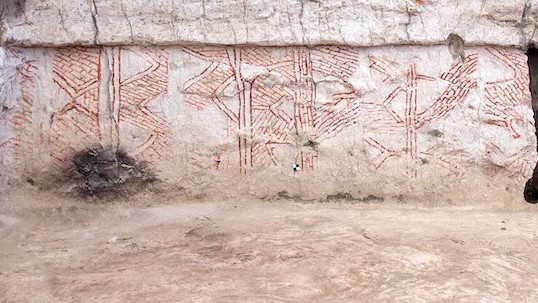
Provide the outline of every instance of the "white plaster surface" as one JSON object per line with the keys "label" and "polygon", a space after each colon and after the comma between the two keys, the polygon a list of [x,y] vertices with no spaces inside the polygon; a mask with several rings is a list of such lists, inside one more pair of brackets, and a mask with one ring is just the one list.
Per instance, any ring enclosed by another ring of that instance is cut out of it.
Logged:
{"label": "white plaster surface", "polygon": [[298,0],[66,0],[59,1],[45,0],[26,0],[25,12],[20,15],[4,14],[0,25],[0,43],[6,45],[31,46],[91,45],[184,45],[191,44],[306,45],[334,44],[357,46],[374,46],[400,44],[441,44],[450,33],[457,33],[470,45],[492,45],[525,48],[534,37],[534,31],[538,14],[538,2],[534,0]]}
{"label": "white plaster surface", "polygon": [[[329,194],[348,193],[361,199],[369,196],[432,195],[469,190],[465,196],[509,192],[520,198],[524,182],[531,176],[536,159],[536,146],[528,82],[527,58],[521,50],[496,47],[467,48],[465,63],[453,59],[445,46],[402,46],[363,48],[329,46],[323,47],[204,47],[119,47],[44,49],[5,48],[3,55],[4,93],[0,135],[0,172],[4,181],[29,176],[38,179],[67,168],[74,153],[92,146],[119,146],[138,159],[149,163],[161,179],[184,188],[188,193],[223,195],[250,194],[263,197],[276,194],[306,197],[324,197]],[[491,183],[504,185],[492,188]]]}

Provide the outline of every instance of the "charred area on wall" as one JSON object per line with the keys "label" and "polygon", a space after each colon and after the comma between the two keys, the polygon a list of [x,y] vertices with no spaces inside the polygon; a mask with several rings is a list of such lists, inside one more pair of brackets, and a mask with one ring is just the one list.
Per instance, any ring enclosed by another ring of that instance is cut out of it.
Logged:
{"label": "charred area on wall", "polygon": [[158,180],[145,162],[138,161],[122,150],[117,150],[113,148],[93,147],[79,152],[72,157],[72,169],[68,172],[68,176],[76,185],[76,193],[83,196],[89,197],[106,198],[108,197],[113,198],[121,196],[127,196],[139,192]]}
{"label": "charred area on wall", "polygon": [[[535,45],[531,45],[527,52],[529,72],[530,83],[529,84],[531,94],[532,102],[532,106],[534,114],[534,118],[537,138],[538,138],[538,123],[535,122],[538,121],[538,49]],[[533,172],[533,176],[527,182],[525,186],[524,193],[524,197],[526,201],[533,204],[538,203],[538,162],[535,167]],[[537,154],[538,152],[538,145],[537,147]]]}

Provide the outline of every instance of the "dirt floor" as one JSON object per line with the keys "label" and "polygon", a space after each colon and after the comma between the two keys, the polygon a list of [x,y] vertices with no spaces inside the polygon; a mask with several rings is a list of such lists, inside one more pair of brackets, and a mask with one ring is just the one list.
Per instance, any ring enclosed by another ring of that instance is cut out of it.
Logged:
{"label": "dirt floor", "polygon": [[178,198],[138,198],[133,202],[116,202],[112,204],[95,204],[36,191],[26,195],[14,194],[0,197],[0,302],[352,302],[538,302],[538,207],[517,201],[507,206],[450,206],[424,207],[387,201],[373,204],[344,202],[318,203],[286,200],[270,201],[241,199],[224,201],[188,201]]}

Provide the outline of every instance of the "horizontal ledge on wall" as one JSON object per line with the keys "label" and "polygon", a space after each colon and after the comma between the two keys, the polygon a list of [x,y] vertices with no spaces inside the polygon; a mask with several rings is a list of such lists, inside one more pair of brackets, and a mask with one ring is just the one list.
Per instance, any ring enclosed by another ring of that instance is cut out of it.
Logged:
{"label": "horizontal ledge on wall", "polygon": [[531,6],[531,0],[502,1],[498,0],[478,1],[414,0],[388,1],[384,0],[356,1],[328,0],[227,0],[211,1],[193,0],[155,1],[150,4],[145,1],[77,0],[60,2],[49,0],[39,1],[3,0],[1,8],[0,45],[33,47],[148,45],[159,46],[184,45],[241,45],[264,46],[319,45],[344,45],[362,47],[389,45],[429,45],[442,43],[450,33],[456,33],[464,39],[467,45],[493,45],[525,49],[533,38],[538,14],[538,6]]}
{"label": "horizontal ledge on wall", "polygon": [[[254,43],[240,43],[236,44],[230,43],[208,43],[192,41],[172,41],[156,43],[151,43],[147,41],[137,41],[121,43],[108,43],[104,42],[95,44],[90,42],[80,41],[59,44],[47,43],[39,44],[28,41],[0,41],[0,47],[42,48],[88,47],[128,47],[132,46],[153,47],[186,47],[201,46],[224,47],[308,47],[331,46],[353,47],[364,48],[389,47],[396,47],[417,46],[430,47],[442,45],[447,45],[447,40],[438,40],[440,41],[416,42],[407,41],[400,43],[369,44],[367,45],[363,44],[343,43],[331,41],[321,41],[317,43],[302,44],[298,43],[271,43],[271,41]],[[527,50],[530,46],[535,44],[536,42],[523,45],[497,43],[489,41],[465,41],[465,47],[497,47]]]}

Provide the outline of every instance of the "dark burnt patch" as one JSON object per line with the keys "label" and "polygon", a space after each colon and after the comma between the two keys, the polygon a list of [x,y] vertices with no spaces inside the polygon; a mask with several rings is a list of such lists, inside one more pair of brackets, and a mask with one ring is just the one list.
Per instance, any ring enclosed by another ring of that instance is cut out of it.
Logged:
{"label": "dark burnt patch", "polygon": [[72,159],[72,165],[73,169],[69,172],[71,178],[76,184],[76,193],[83,196],[88,196],[101,198],[108,197],[112,198],[131,195],[145,189],[150,185],[158,180],[145,162],[138,161],[122,150],[116,150],[112,148],[94,147],[82,151],[74,155]]}

